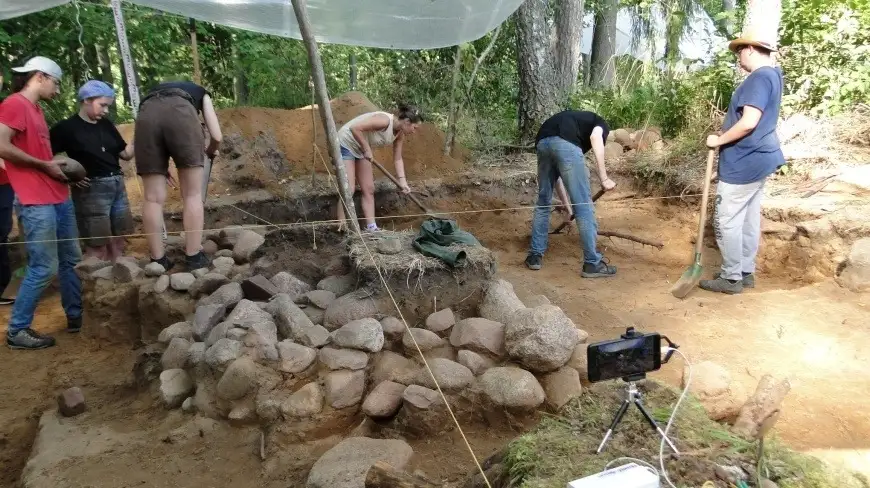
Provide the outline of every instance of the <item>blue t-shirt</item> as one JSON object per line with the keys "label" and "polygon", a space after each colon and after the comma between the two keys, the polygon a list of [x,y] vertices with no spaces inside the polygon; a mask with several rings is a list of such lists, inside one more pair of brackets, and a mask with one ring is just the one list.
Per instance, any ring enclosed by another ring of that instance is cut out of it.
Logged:
{"label": "blue t-shirt", "polygon": [[742,115],[744,106],[751,106],[760,110],[762,114],[757,126],[745,137],[720,148],[719,177],[721,181],[731,184],[746,184],[759,181],[770,175],[785,162],[776,131],[777,122],[779,117],[783,83],[781,69],[772,67],[763,67],[754,71],[738,88],[732,96],[723,128],[723,133],[735,125]]}

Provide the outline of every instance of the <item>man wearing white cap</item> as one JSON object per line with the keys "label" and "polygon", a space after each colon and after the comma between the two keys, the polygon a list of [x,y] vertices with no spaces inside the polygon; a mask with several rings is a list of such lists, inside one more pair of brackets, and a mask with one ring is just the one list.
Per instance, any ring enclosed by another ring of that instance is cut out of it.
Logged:
{"label": "man wearing white cap", "polygon": [[115,98],[115,91],[107,84],[98,80],[89,80],[78,90],[79,109],[77,113],[53,126],[50,132],[53,154],[65,153],[83,166],[87,174],[86,178],[72,187],[72,194],[79,230],[87,256],[94,256],[107,261],[114,261],[122,255],[126,240],[123,236],[133,232],[133,221],[119,159],[129,160],[133,158],[133,146],[127,144],[113,123],[105,117]]}
{"label": "man wearing white cap", "polygon": [[7,345],[14,349],[39,349],[54,346],[54,338],[40,334],[31,328],[35,310],[42,293],[56,273],[60,279],[62,304],[66,313],[68,330],[79,331],[82,319],[81,282],[74,269],[81,257],[75,216],[66,177],[59,164],[60,160],[53,159],[48,128],[39,101],[51,99],[58,94],[62,71],[56,63],[48,58],[37,56],[27,61],[22,67],[14,68],[13,93],[0,104],[0,159],[4,159],[10,183],[16,195],[15,208],[23,228],[28,260],[26,275],[20,286],[12,311],[7,332]]}
{"label": "man wearing white cap", "polygon": [[775,65],[772,55],[776,50],[775,45],[757,32],[749,31],[729,44],[729,49],[737,54],[739,65],[750,74],[737,89],[732,96],[721,135],[710,135],[707,139],[707,146],[720,152],[714,226],[718,246],[722,255],[721,271],[711,280],[702,280],[699,285],[702,289],[729,294],[741,293],[743,289],[755,287],[755,267],[761,232],[761,204],[765,179],[777,170],[785,161],[776,132],[777,121],[779,117],[783,83],[782,71]]}

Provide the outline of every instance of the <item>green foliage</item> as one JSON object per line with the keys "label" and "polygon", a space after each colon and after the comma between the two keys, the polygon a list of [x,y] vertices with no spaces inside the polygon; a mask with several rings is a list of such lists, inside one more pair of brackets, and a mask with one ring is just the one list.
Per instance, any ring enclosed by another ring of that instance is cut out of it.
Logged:
{"label": "green foliage", "polygon": [[828,114],[837,113],[857,103],[866,103],[870,94],[870,10],[870,0],[824,0],[802,1],[792,0],[783,3],[783,15],[780,37],[782,49],[782,63],[786,80],[785,104],[792,111],[808,110],[818,114]]}

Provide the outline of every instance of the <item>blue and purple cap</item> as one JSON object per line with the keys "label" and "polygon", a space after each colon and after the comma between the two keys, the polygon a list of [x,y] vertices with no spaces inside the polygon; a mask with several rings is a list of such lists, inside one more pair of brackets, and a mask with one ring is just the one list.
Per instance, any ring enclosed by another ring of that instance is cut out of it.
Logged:
{"label": "blue and purple cap", "polygon": [[82,101],[93,98],[104,97],[115,98],[115,93],[114,89],[103,81],[95,80],[89,80],[78,89],[78,100]]}

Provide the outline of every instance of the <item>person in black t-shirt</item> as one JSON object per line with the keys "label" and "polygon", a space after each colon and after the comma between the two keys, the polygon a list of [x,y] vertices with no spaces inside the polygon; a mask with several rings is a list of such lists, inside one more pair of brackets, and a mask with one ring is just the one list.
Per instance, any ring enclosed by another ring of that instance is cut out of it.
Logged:
{"label": "person in black t-shirt", "polygon": [[571,204],[577,222],[584,259],[581,275],[587,278],[606,277],[616,274],[616,267],[610,266],[596,248],[597,228],[584,154],[590,150],[594,153],[602,186],[606,192],[616,187],[615,183],[607,177],[604,147],[610,129],[606,121],[593,112],[568,110],[555,114],[543,123],[536,137],[539,193],[533,220],[530,250],[525,262],[530,269],[536,270],[541,269],[543,255],[547,247],[550,209],[554,187],[560,177],[569,197],[563,204]]}
{"label": "person in black t-shirt", "polygon": [[50,131],[52,150],[55,154],[63,153],[82,164],[88,176],[82,181],[73,185],[72,194],[80,235],[83,239],[86,255],[95,256],[103,260],[114,261],[123,254],[126,237],[121,237],[133,232],[133,221],[119,159],[130,160],[133,156],[133,146],[126,143],[113,123],[104,117],[114,100],[115,91],[103,81],[90,80],[79,89],[78,98],[80,105],[79,112],[56,124]]}

